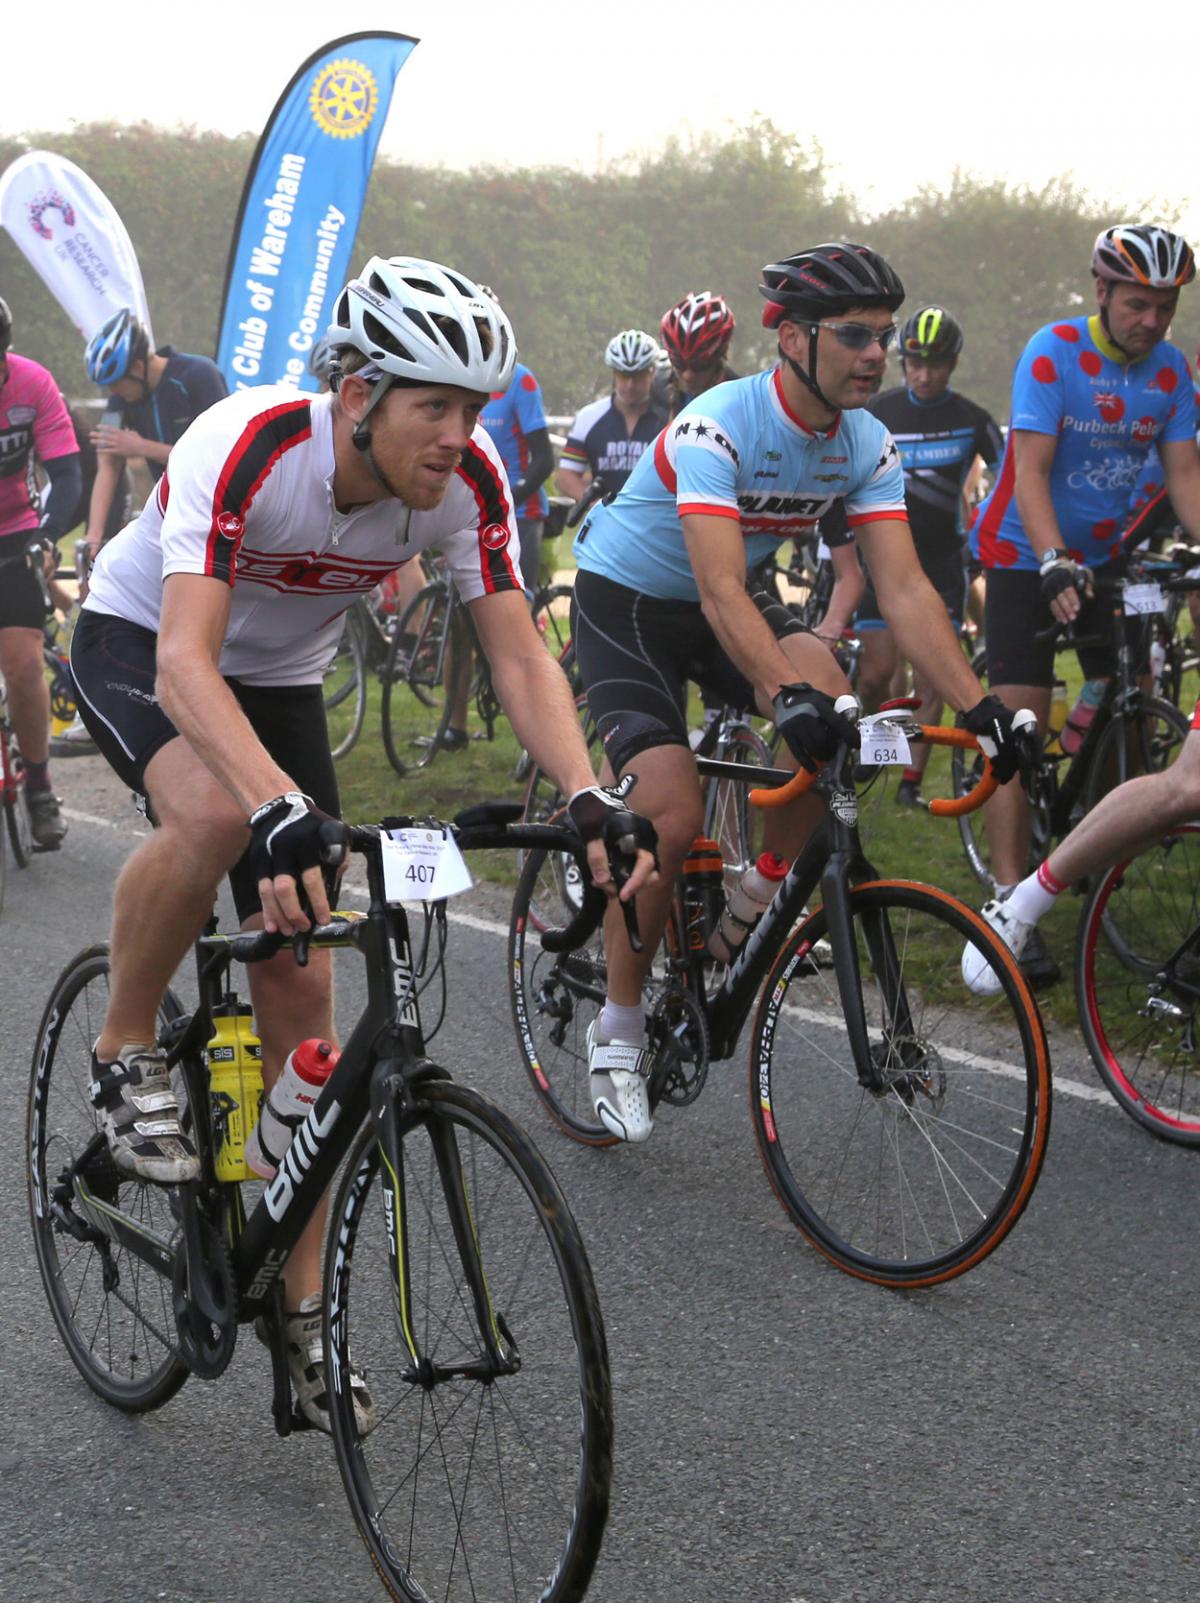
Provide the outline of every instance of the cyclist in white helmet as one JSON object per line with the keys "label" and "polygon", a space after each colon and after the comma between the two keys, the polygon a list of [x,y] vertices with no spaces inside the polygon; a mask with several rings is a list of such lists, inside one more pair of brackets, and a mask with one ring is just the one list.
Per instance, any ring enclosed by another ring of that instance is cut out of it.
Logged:
{"label": "cyclist in white helmet", "polygon": [[655,404],[651,396],[661,350],[651,335],[639,329],[627,329],[613,336],[606,347],[605,363],[613,372],[613,391],[581,409],[570,427],[556,476],[557,490],[578,500],[592,481],[599,480],[604,494],[613,494],[622,487],[644,451],[669,420],[664,408]]}
{"label": "cyclist in white helmet", "polygon": [[[243,390],[204,412],[173,449],[169,474],[144,512],[99,554],[71,653],[82,715],[102,753],[127,785],[145,797],[158,828],[132,853],[115,886],[110,1005],[93,1054],[93,1095],[117,1167],[147,1180],[175,1184],[196,1176],[197,1159],[178,1112],[155,1035],[160,996],[205,919],[227,872],[242,925],[294,933],[329,917],[330,895],[319,865],[319,824],[340,811],[322,704],[322,672],[334,653],[347,608],[393,570],[436,543],[470,609],[500,697],[519,739],[571,799],[598,883],[612,883],[602,838],[609,803],[597,789],[567,682],[535,632],[523,594],[512,500],[499,455],[476,420],[489,393],[506,385],[516,357],[512,328],[502,309],[459,272],[414,258],[372,258],[339,295],[328,336],[335,355],[332,392],[314,397],[280,385]],[[319,952],[299,969],[289,951],[249,972],[268,1089],[291,1049],[304,1037],[333,1038],[331,971]],[[284,1269],[297,1396],[311,1421],[328,1429],[322,1382],[316,1385],[310,1297],[319,1289],[321,1225],[314,1220]],[[629,883],[635,888],[653,869],[646,851]],[[361,1387],[361,1427],[371,1423],[369,1399]]]}

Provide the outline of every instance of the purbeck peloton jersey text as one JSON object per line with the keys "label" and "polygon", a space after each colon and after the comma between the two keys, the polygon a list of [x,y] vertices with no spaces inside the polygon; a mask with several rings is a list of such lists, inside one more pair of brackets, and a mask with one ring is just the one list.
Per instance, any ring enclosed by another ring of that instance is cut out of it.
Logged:
{"label": "purbeck peloton jersey text", "polygon": [[594,476],[602,475],[607,491],[619,490],[667,421],[666,413],[652,404],[637,420],[631,434],[612,397],[604,397],[581,409],[571,425],[560,459],[560,466],[579,473],[590,471]]}
{"label": "purbeck peloton jersey text", "polygon": [[963,483],[978,456],[991,468],[999,462],[1004,447],[999,428],[986,410],[958,392],[948,389],[933,402],[918,401],[904,385],[875,396],[867,408],[887,426],[899,450],[903,468],[909,520],[918,553],[927,550],[936,555],[959,546],[966,533],[960,520]]}
{"label": "purbeck peloton jersey text", "polygon": [[347,609],[397,567],[436,543],[464,601],[507,589],[521,593],[518,538],[504,466],[486,432],[477,427],[439,507],[415,512],[391,498],[340,514],[334,503],[333,397],[298,397],[293,387],[282,385],[241,390],[203,413],[176,445],[166,472],[139,517],[100,551],[85,606],[158,632],[164,579],[174,573],[209,575],[232,586],[231,611],[219,667],[224,675],[256,686],[317,684],[336,648]]}
{"label": "purbeck peloton jersey text", "polygon": [[663,599],[700,600],[679,518],[685,514],[704,514],[740,521],[748,570],[766,559],[781,542],[807,534],[837,499],[843,499],[850,528],[880,519],[906,519],[903,479],[898,451],[884,424],[863,409],[841,413],[829,431],[813,432],[788,408],[777,369],[714,387],[695,399],[660,435],[614,501],[594,508],[575,541],[577,565],[641,593]]}
{"label": "purbeck peloton jersey text", "polygon": [[1014,430],[1057,436],[1058,442],[1050,476],[1050,492],[1063,543],[1075,559],[1093,567],[1102,566],[1119,554],[1119,536],[1151,451],[1160,443],[1195,438],[1195,413],[1190,370],[1182,352],[1164,340],[1137,362],[1128,362],[1106,337],[1100,319],[1093,315],[1045,326],[1032,337],[1018,362],[1013,381],[1011,425],[1000,474],[973,523],[970,548],[985,566],[1035,571],[1039,565],[1024,531],[1015,498]]}
{"label": "purbeck peloton jersey text", "polygon": [[[34,464],[77,453],[78,449],[71,421],[57,384],[48,370],[35,361],[9,351],[7,359],[8,377],[0,391],[0,538],[36,530],[40,524]],[[10,542],[19,549],[24,542],[14,541]]]}

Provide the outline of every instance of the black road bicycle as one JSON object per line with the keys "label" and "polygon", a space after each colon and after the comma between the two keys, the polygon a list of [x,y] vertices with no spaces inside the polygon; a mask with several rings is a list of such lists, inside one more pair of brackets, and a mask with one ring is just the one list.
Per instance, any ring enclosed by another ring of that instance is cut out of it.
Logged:
{"label": "black road bicycle", "polygon": [[[1125,597],[1131,585],[1144,579],[1141,573],[1128,578],[1094,579],[1095,591],[1110,598],[1107,634],[1079,636],[1057,624],[1043,634],[1059,638],[1062,649],[1112,640],[1119,665],[1076,752],[1068,759],[1059,747],[1050,744],[1026,784],[1033,816],[1029,868],[1036,866],[1102,796],[1132,776],[1164,770],[1176,759],[1188,732],[1188,720],[1171,702],[1146,692],[1139,682],[1141,648],[1146,639],[1126,626]],[[980,813],[960,815],[959,826],[966,857],[977,879],[991,890],[995,887],[987,839]],[[955,795],[967,794],[982,772],[982,757],[966,748],[954,748],[951,759]],[[987,670],[982,655],[975,665],[981,679]],[[1187,582],[1175,580],[1164,587],[1172,589]]]}
{"label": "black road bicycle", "polygon": [[[930,1286],[970,1270],[1004,1240],[1028,1202],[1043,1160],[1049,1131],[1051,1092],[1048,1046],[1036,1004],[1008,949],[973,911],[933,886],[879,877],[861,850],[852,755],[844,747],[816,781],[829,807],[828,822],[796,861],[756,927],[726,970],[709,957],[705,944],[715,911],[695,904],[687,876],[679,884],[667,936],[644,995],[655,1064],[648,1087],[652,1107],[687,1106],[701,1093],[712,1062],[730,1058],[757,997],[750,1051],[749,1101],[759,1151],[770,1182],[791,1220],[824,1255],[850,1274],[893,1288]],[[552,948],[539,933],[549,908],[562,906],[563,868],[553,852],[537,851],[526,859],[515,896],[509,934],[510,986],[516,1032],[535,1092],[554,1122],[574,1140],[600,1148],[614,1140],[594,1114],[588,1083],[587,1033],[606,996],[606,966],[602,935],[570,953]],[[749,792],[754,803],[778,804],[805,787],[805,776],[700,758],[700,773],[712,780],[783,787]],[[972,996],[959,977],[964,944],[978,947],[1001,981],[998,996]],[[945,744],[974,741],[965,731],[905,725],[906,734]],[[989,773],[971,798],[929,804],[936,814],[979,804],[993,787]]]}
{"label": "black road bicycle", "polygon": [[[160,1407],[192,1375],[212,1380],[229,1364],[240,1326],[256,1318],[271,1351],[274,1425],[282,1435],[299,1426],[287,1371],[281,1269],[340,1167],[325,1251],[323,1329],[335,1453],[357,1526],[389,1593],[397,1599],[527,1603],[583,1598],[599,1550],[611,1494],[612,1406],[605,1336],[587,1255],[565,1198],[531,1141],[505,1113],[427,1058],[415,992],[417,977],[404,910],[385,901],[381,829],[332,826],[366,862],[371,907],[293,938],[298,962],[314,947],[355,947],[366,958],[368,1001],[325,1088],[248,1216],[240,1184],[217,1182],[213,1154],[223,1115],[211,1096],[204,1053],[233,963],[262,961],[285,943],[280,935],[206,933],[196,944],[201,1004],[189,1017],[169,991],[160,1010],[160,1032],[201,1161],[200,1180],[174,1189],[131,1179],[114,1167],[89,1098],[90,1054],[107,1002],[109,959],[104,946],[85,950],[64,969],[45,1008],[34,1055],[27,1130],[31,1215],[38,1265],[60,1335],[83,1378],[103,1400],[132,1414]],[[573,833],[552,827],[509,830],[510,808],[486,808],[462,815],[459,846],[583,851]],[[379,1425],[358,1436],[348,1382],[352,1352],[372,1391]],[[585,937],[604,911],[594,890],[561,943]]]}

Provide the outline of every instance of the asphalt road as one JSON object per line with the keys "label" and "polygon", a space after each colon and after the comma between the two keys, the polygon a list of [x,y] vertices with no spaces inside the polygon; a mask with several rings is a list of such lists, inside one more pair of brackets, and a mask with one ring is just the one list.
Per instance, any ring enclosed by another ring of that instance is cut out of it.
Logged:
{"label": "asphalt road", "polygon": [[[1100,1095],[1081,1047],[1056,1042],[1056,1105],[1047,1167],[1028,1213],[1000,1252],[971,1275],[937,1291],[902,1296],[858,1284],[824,1263],[786,1222],[760,1170],[747,1115],[744,1060],[716,1069],[696,1106],[666,1112],[647,1148],[593,1154],[558,1137],[535,1107],[511,1047],[502,940],[503,899],[494,892],[463,903],[450,954],[455,1011],[437,1041],[437,1056],[508,1105],[533,1131],[569,1195],[588,1244],[606,1318],[618,1415],[614,1507],[591,1597],[609,1603],[1125,1603],[1181,1603],[1200,1594],[1197,1572],[1197,1185],[1199,1156],[1154,1142]],[[160,1413],[126,1419],[89,1393],[59,1343],[43,1296],[29,1236],[22,1141],[30,1051],[46,992],[72,951],[106,934],[108,897],[134,828],[115,792],[81,791],[63,765],[58,780],[76,814],[63,852],[10,877],[0,924],[0,976],[9,1070],[0,1086],[0,1270],[3,1275],[0,1596],[16,1603],[327,1603],[367,1603],[384,1595],[356,1535],[328,1442],[314,1433],[281,1441],[271,1430],[266,1354],[245,1339],[220,1383],[191,1382]]]}

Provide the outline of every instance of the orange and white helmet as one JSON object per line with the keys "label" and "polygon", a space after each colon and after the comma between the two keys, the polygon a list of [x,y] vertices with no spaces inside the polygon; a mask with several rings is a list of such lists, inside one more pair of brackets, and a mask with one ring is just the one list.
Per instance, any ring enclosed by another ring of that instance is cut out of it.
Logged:
{"label": "orange and white helmet", "polygon": [[1095,276],[1106,281],[1130,283],[1158,289],[1178,288],[1191,282],[1196,274],[1194,252],[1183,237],[1159,225],[1124,224],[1113,226],[1101,232],[1095,243],[1091,268]]}

